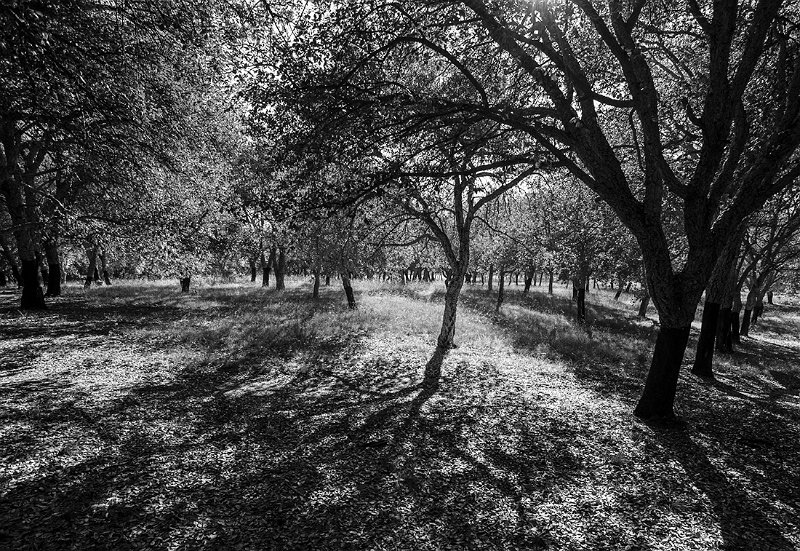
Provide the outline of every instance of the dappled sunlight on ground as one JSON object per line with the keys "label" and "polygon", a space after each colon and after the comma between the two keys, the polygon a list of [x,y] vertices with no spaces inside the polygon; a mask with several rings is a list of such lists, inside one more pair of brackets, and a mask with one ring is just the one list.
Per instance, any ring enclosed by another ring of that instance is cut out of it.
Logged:
{"label": "dappled sunlight on ground", "polygon": [[500,314],[494,312],[494,297],[478,286],[465,288],[454,349],[442,359],[443,381],[435,391],[420,387],[424,366],[430,360],[441,317],[441,284],[396,286],[356,281],[360,309],[347,311],[339,288],[325,288],[319,302],[310,301],[308,283],[294,280],[285,294],[245,284],[203,285],[186,296],[170,285],[118,285],[85,291],[73,287],[44,314],[21,316],[7,294],[0,299],[0,389],[3,394],[0,461],[0,548],[64,548],[479,549],[792,549],[799,545],[800,413],[797,309],[772,308],[739,352],[719,358],[715,384],[682,376],[678,406],[691,424],[682,431],[655,429],[634,420],[630,414],[644,377],[655,333],[652,320],[636,320],[636,304],[614,302],[606,292],[591,293],[589,329],[572,324],[568,295],[547,296],[540,287],[524,298],[514,285]]}

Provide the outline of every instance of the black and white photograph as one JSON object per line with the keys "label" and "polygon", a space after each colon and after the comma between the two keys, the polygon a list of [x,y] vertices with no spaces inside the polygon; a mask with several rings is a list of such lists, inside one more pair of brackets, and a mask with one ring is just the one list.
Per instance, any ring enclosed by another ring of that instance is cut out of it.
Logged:
{"label": "black and white photograph", "polygon": [[533,551],[800,551],[800,0],[0,0],[0,550]]}

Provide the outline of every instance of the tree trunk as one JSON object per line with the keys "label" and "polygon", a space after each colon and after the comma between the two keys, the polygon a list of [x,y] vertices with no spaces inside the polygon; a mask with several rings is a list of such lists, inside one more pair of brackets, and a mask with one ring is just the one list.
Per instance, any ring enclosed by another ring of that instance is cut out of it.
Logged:
{"label": "tree trunk", "polygon": [[554,271],[555,270],[551,269],[549,271],[548,269],[549,278],[548,289],[548,293],[549,295],[553,295],[554,272]]}
{"label": "tree trunk", "polygon": [[713,370],[712,366],[714,351],[715,338],[720,315],[720,304],[715,302],[711,302],[708,297],[705,302],[703,313],[701,329],[696,351],[694,363],[691,372],[698,376],[706,378],[713,378]]}
{"label": "tree trunk", "polygon": [[759,318],[763,315],[764,309],[764,293],[759,293],[757,297],[755,305],[753,308],[752,313],[751,326],[756,324]]}
{"label": "tree trunk", "polygon": [[107,257],[104,250],[99,250],[98,257],[100,261],[103,280],[105,284],[109,286],[112,285],[108,268],[107,261]]}
{"label": "tree trunk", "polygon": [[774,305],[773,300],[774,294],[773,296],[773,291],[769,291],[767,294],[767,301],[769,305]]}
{"label": "tree trunk", "polygon": [[278,251],[277,261],[275,267],[276,290],[285,290],[285,279],[286,261],[285,248],[281,246]]}
{"label": "tree trunk", "polygon": [[[456,275],[446,282],[445,304],[440,333],[437,340],[437,348],[443,351],[453,348],[454,344],[454,340],[458,301],[462,287],[463,278],[456,274]],[[426,380],[429,376],[426,372]]]}
{"label": "tree trunk", "polygon": [[90,288],[92,284],[95,279],[95,273],[97,270],[96,264],[97,258],[97,253],[98,249],[94,246],[89,246],[86,250],[89,262],[87,270],[86,278],[84,284],[84,288]]}
{"label": "tree trunk", "polygon": [[640,418],[653,421],[670,420],[675,419],[674,403],[681,364],[687,347],[690,330],[690,326],[677,328],[662,326],[659,330],[651,365],[642,395],[633,413]]}
{"label": "tree trunk", "polygon": [[519,284],[519,272],[515,272],[514,276],[515,278],[515,285],[518,286]]}
{"label": "tree trunk", "polygon": [[720,313],[716,331],[716,350],[721,352],[732,353],[733,351],[731,331],[731,321],[732,311],[731,307],[724,307],[720,309]]}
{"label": "tree trunk", "polygon": [[493,282],[494,268],[493,264],[489,264],[488,277],[488,291],[492,291],[493,286]]}
{"label": "tree trunk", "polygon": [[619,287],[616,292],[614,298],[614,300],[619,300],[620,297],[623,291],[624,285],[624,281],[620,280],[619,284],[620,283]]}
{"label": "tree trunk", "polygon": [[330,284],[330,274],[326,274],[325,277],[325,286],[329,286]]}
{"label": "tree trunk", "polygon": [[276,256],[276,250],[275,246],[271,247],[269,257],[265,260],[265,256],[263,252],[261,254],[262,278],[262,287],[269,287],[270,273],[275,262]]}
{"label": "tree trunk", "polygon": [[38,262],[34,259],[30,260],[21,260],[21,267],[22,288],[21,307],[22,310],[38,310],[45,309],[44,296],[43,291],[39,283]]}
{"label": "tree trunk", "polygon": [[252,283],[256,282],[257,278],[257,271],[256,256],[248,258],[251,276],[251,283]]}
{"label": "tree trunk", "polygon": [[741,336],[748,336],[751,323],[752,312],[756,302],[757,294],[757,289],[753,288],[748,293],[746,300],[745,308],[740,332]]}
{"label": "tree trunk", "polygon": [[20,271],[10,247],[6,241],[4,236],[0,233],[0,245],[2,248],[2,252],[9,266],[13,278],[18,286],[22,287],[22,278],[20,274]]}
{"label": "tree trunk", "polygon": [[46,285],[49,279],[49,271],[44,255],[37,251],[36,256],[39,267],[39,271],[41,276],[41,284]]}
{"label": "tree trunk", "polygon": [[4,267],[0,267],[0,287],[6,287],[7,283],[7,279]]}
{"label": "tree trunk", "polygon": [[741,323],[740,336],[749,336],[749,330],[751,323],[752,310],[745,308]]}
{"label": "tree trunk", "polygon": [[45,254],[48,265],[48,270],[47,291],[46,296],[51,297],[61,296],[61,284],[62,272],[59,251],[57,243],[53,240],[46,240],[44,243]]}
{"label": "tree trunk", "polygon": [[345,293],[349,309],[355,309],[357,306],[353,290],[348,272],[342,270],[341,277],[342,283]]}
{"label": "tree trunk", "polygon": [[740,313],[742,308],[741,293],[741,289],[739,288],[734,290],[732,302],[731,319],[731,339],[733,343],[740,344]]}
{"label": "tree trunk", "polygon": [[645,318],[648,310],[650,299],[649,290],[645,287],[643,296],[639,307],[638,314],[638,318]]}
{"label": "tree trunk", "polygon": [[586,292],[586,288],[581,280],[577,286],[573,286],[574,293],[577,309],[576,320],[581,324],[585,323],[586,319],[586,307],[585,302]]}
{"label": "tree trunk", "polygon": [[501,265],[499,272],[498,289],[498,293],[496,305],[496,312],[499,312],[503,302],[504,296],[504,281],[505,271]]}
{"label": "tree trunk", "polygon": [[314,270],[314,279],[312,297],[314,299],[319,299],[319,292],[321,276],[319,267]]}
{"label": "tree trunk", "polygon": [[527,272],[525,275],[524,282],[523,295],[526,295],[530,290],[532,283],[532,282],[535,277],[535,273],[533,272]]}
{"label": "tree trunk", "polygon": [[181,292],[183,293],[187,293],[191,290],[190,289],[191,276],[186,276],[179,279],[179,280],[181,287]]}

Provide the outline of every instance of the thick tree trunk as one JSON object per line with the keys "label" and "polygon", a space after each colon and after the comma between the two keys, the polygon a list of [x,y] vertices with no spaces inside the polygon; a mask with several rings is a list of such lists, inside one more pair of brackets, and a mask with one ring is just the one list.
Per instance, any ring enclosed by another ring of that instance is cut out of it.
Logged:
{"label": "thick tree trunk", "polygon": [[286,262],[285,247],[279,247],[277,260],[275,267],[276,290],[285,290],[285,278]]}
{"label": "thick tree trunk", "polygon": [[773,305],[774,304],[773,301],[774,296],[773,291],[769,291],[767,294],[767,301],[769,305]]}
{"label": "thick tree trunk", "polygon": [[494,268],[493,264],[489,264],[488,277],[488,291],[492,291],[493,286],[493,282]]}
{"label": "thick tree trunk", "polygon": [[342,270],[341,274],[341,278],[343,287],[346,297],[349,309],[355,309],[357,306],[356,301],[348,272]]}
{"label": "thick tree trunk", "polygon": [[674,402],[681,365],[688,342],[690,331],[690,325],[678,328],[662,326],[659,330],[651,365],[642,395],[633,413],[640,418],[653,421],[668,421],[675,418],[674,407]]}
{"label": "thick tree trunk", "polygon": [[330,274],[326,274],[325,277],[325,286],[330,286]]}
{"label": "thick tree trunk", "polygon": [[191,290],[190,289],[191,276],[185,276],[179,279],[179,280],[181,287],[181,292],[183,293],[187,293]]}
{"label": "thick tree trunk", "polygon": [[36,310],[45,309],[44,296],[43,291],[39,283],[38,262],[34,259],[30,260],[21,260],[21,268],[22,288],[21,307],[22,310]]}
{"label": "thick tree trunk", "polygon": [[57,242],[53,240],[47,240],[44,244],[45,255],[48,265],[48,270],[47,291],[46,296],[51,297],[61,296],[61,284],[62,272],[60,260],[60,256]]}
{"label": "thick tree trunk", "polygon": [[86,251],[89,262],[87,270],[86,278],[84,284],[84,288],[89,288],[95,280],[95,272],[97,272],[97,268],[96,264],[97,258],[97,247],[91,246],[87,247]]}
{"label": "thick tree trunk", "polygon": [[714,352],[715,337],[720,315],[720,304],[711,301],[707,298],[704,306],[701,329],[696,351],[694,363],[691,372],[698,376],[706,378],[713,378],[713,369],[712,367]]}
{"label": "thick tree trunk", "polygon": [[496,305],[496,312],[499,312],[503,302],[504,298],[504,281],[505,271],[501,265],[499,272],[498,289],[498,293]]}

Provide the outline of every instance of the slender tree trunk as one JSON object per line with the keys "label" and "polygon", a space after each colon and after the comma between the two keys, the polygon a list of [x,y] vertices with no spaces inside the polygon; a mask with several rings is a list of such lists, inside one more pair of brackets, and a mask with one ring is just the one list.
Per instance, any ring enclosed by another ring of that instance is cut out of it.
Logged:
{"label": "slender tree trunk", "polygon": [[84,288],[89,288],[95,280],[95,272],[98,270],[96,265],[98,248],[95,246],[89,246],[86,250],[87,256],[89,261],[86,278],[84,284]]}
{"label": "slender tree trunk", "polygon": [[7,242],[4,235],[0,233],[0,245],[2,248],[2,252],[8,264],[12,274],[12,276],[18,286],[22,287],[22,278],[20,274],[20,271],[10,247]]}
{"label": "slender tree trunk", "polygon": [[773,305],[774,304],[773,301],[774,296],[773,291],[769,291],[767,294],[767,301],[769,305]]}
{"label": "slender tree trunk", "polygon": [[277,263],[276,261],[275,268],[276,290],[285,290],[285,278],[286,262],[285,247],[281,246],[278,250]]}
{"label": "slender tree trunk", "polygon": [[406,283],[406,271],[405,269],[401,269],[400,271],[399,269],[400,283],[401,285],[405,285]]}
{"label": "slender tree trunk", "polygon": [[733,351],[731,331],[731,321],[732,311],[731,307],[724,307],[720,309],[720,313],[716,331],[716,350],[721,352],[732,353]]}
{"label": "slender tree trunk", "polygon": [[321,272],[320,268],[316,268],[314,271],[314,279],[312,297],[314,299],[319,299],[319,292],[321,276],[320,272]]}
{"label": "slender tree trunk", "polygon": [[514,274],[515,280],[515,285],[518,286],[519,284],[519,272],[515,272]]}
{"label": "slender tree trunk", "polygon": [[752,312],[756,301],[758,291],[755,289],[750,289],[747,296],[744,312],[740,333],[741,336],[749,336],[749,330],[751,323]]}
{"label": "slender tree trunk", "polygon": [[55,240],[49,239],[44,242],[44,248],[49,270],[48,271],[47,290],[46,296],[51,297],[61,296],[61,284],[62,272],[58,245]]}
{"label": "slender tree trunk", "polygon": [[488,277],[488,291],[492,291],[493,287],[493,282],[494,268],[493,264],[489,264]]}
{"label": "slender tree trunk", "polygon": [[357,306],[356,301],[350,279],[348,271],[341,271],[341,278],[343,287],[346,297],[349,309],[355,309]]}
{"label": "slender tree trunk", "polygon": [[648,307],[649,307],[650,297],[649,290],[645,287],[643,296],[639,307],[638,314],[638,318],[645,318],[647,313]]}
{"label": "slender tree trunk", "polygon": [[257,278],[257,269],[256,256],[255,256],[248,258],[249,264],[251,277],[251,281],[252,283],[256,282]]}
{"label": "slender tree trunk", "polygon": [[671,420],[675,418],[674,409],[674,403],[681,364],[688,342],[690,331],[690,324],[683,327],[671,327],[662,325],[658,332],[656,344],[650,368],[643,392],[634,412],[637,417],[649,420]]}
{"label": "slender tree trunk", "polygon": [[614,300],[619,300],[620,297],[623,291],[624,285],[624,281],[620,279],[619,283],[620,283],[614,297]]}
{"label": "slender tree trunk", "polygon": [[573,294],[577,308],[576,318],[579,324],[585,323],[586,319],[586,304],[585,306],[586,288],[582,282],[575,278],[573,288]]}
{"label": "slender tree trunk", "polygon": [[44,255],[37,251],[36,256],[39,267],[39,271],[41,276],[41,284],[46,285],[49,279],[49,271],[47,263]]}
{"label": "slender tree trunk", "polygon": [[523,295],[526,295],[530,290],[532,283],[533,280],[536,276],[534,272],[526,272],[525,276],[524,281]]}
{"label": "slender tree trunk", "polygon": [[496,312],[499,312],[503,302],[504,298],[504,285],[505,277],[504,279],[505,273],[504,269],[501,265],[499,272],[498,289],[498,293],[496,305]]}
{"label": "slender tree trunk", "polygon": [[759,318],[763,315],[764,309],[764,293],[759,293],[756,299],[755,307],[754,305],[752,312],[751,326],[756,324]]}
{"label": "slender tree trunk", "polygon": [[260,261],[262,272],[262,287],[268,287],[269,283],[271,267],[271,261],[272,260],[268,261],[263,251],[260,254]]}
{"label": "slender tree trunk", "polygon": [[446,282],[445,304],[440,333],[437,340],[437,347],[441,350],[448,350],[453,347],[455,331],[458,302],[463,283],[463,277],[456,273]]}
{"label": "slender tree trunk", "polygon": [[102,276],[104,283],[108,286],[112,285],[108,268],[107,262],[107,258],[106,254],[104,250],[100,250],[98,253],[98,257],[100,261]]}
{"label": "slender tree trunk", "polygon": [[549,295],[553,295],[554,272],[552,268],[548,270],[549,278],[548,289],[548,293]]}
{"label": "slender tree trunk", "polygon": [[741,288],[734,289],[732,304],[731,317],[731,339],[733,343],[739,344],[741,343],[740,336],[740,313],[742,308],[741,293]]}
{"label": "slender tree trunk", "polygon": [[712,366],[716,333],[720,315],[720,303],[711,301],[707,296],[704,307],[700,335],[698,341],[692,373],[698,376],[706,378],[713,378],[713,371]]}

